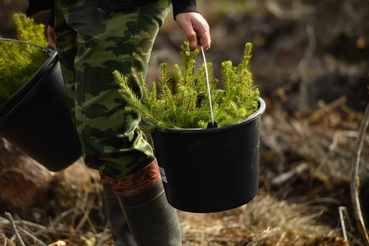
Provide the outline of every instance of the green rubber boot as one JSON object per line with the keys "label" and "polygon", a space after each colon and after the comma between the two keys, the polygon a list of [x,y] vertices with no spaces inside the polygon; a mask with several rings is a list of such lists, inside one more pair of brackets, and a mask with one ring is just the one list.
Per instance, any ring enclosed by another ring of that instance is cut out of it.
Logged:
{"label": "green rubber boot", "polygon": [[167,201],[162,182],[160,181],[153,186],[140,194],[128,197],[119,197],[120,203],[134,238],[139,246],[182,246],[182,241],[181,230],[177,212]]}
{"label": "green rubber boot", "polygon": [[137,246],[137,244],[133,238],[131,233],[127,222],[123,212],[120,206],[120,203],[117,197],[113,191],[112,186],[106,185],[103,186],[104,194],[106,205],[107,212],[110,224],[111,231],[114,241],[114,246]]}

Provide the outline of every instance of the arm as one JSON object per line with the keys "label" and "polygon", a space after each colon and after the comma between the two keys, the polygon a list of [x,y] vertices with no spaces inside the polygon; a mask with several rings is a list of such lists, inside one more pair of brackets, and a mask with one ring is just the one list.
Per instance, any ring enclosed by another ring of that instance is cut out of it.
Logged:
{"label": "arm", "polygon": [[47,28],[47,37],[49,46],[54,49],[56,48],[55,36],[54,29],[52,26],[48,25]]}
{"label": "arm", "polygon": [[172,0],[173,6],[173,11],[175,20],[180,28],[184,31],[192,49],[197,49],[200,43],[205,50],[210,49],[211,39],[210,34],[210,30],[209,26],[207,22],[199,12],[196,6],[196,0]]}

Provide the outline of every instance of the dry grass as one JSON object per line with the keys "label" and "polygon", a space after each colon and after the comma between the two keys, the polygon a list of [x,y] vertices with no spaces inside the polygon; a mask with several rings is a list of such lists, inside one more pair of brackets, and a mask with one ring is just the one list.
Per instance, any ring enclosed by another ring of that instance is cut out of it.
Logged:
{"label": "dry grass", "polygon": [[[183,245],[187,246],[254,245],[260,244],[267,245],[309,245],[308,242],[319,238],[335,238],[340,235],[340,231],[321,224],[317,222],[324,209],[311,208],[307,205],[288,204],[284,201],[280,201],[268,195],[260,195],[248,204],[235,209],[223,212],[207,214],[197,214],[178,211],[181,223],[183,236]],[[47,245],[51,243],[53,235],[68,245],[109,245],[111,241],[108,228],[104,228],[100,225],[90,225],[86,218],[93,217],[93,213],[96,213],[96,204],[90,206],[90,210],[75,207],[56,218],[48,225],[42,225],[18,219],[14,220],[19,233],[27,245]],[[5,217],[0,217],[0,241],[7,241],[9,245],[16,240],[9,221]],[[79,219],[73,228],[70,223],[70,218],[79,209],[85,214]],[[341,243],[343,239],[337,238]],[[47,234],[48,240],[44,239]],[[57,220],[57,225],[53,224]],[[83,225],[80,229],[78,225]]]}
{"label": "dry grass", "polygon": [[[318,220],[323,211],[319,210],[313,209],[306,205],[289,204],[284,201],[280,201],[268,195],[260,195],[248,204],[235,209],[223,212],[209,214],[179,213],[182,223],[184,245],[192,246],[213,245],[245,245],[254,241],[263,241],[265,245],[276,245],[277,241],[281,245],[291,245],[292,241],[295,245],[302,245],[312,238],[337,235],[337,231],[327,226],[321,225]],[[263,231],[267,236],[262,237]]]}

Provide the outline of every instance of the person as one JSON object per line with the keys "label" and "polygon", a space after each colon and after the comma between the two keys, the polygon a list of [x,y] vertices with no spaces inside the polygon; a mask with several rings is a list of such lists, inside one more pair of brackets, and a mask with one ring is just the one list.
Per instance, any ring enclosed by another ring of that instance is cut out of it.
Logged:
{"label": "person", "polygon": [[116,69],[128,78],[130,86],[140,95],[138,85],[140,73],[145,74],[155,38],[172,5],[174,18],[179,27],[184,31],[192,49],[196,49],[200,45],[206,50],[210,48],[211,41],[208,23],[198,11],[195,0],[53,0],[30,0],[26,15],[30,16],[42,10],[51,9],[54,16],[47,29],[50,45],[55,44],[69,101],[72,119],[80,139],[84,161],[88,167],[99,170],[104,191],[109,220],[116,246],[177,246],[181,245],[181,231],[177,211],[167,203],[156,159],[144,133],[139,130],[140,116],[124,110],[125,106],[118,91],[119,87],[114,81],[112,74]]}

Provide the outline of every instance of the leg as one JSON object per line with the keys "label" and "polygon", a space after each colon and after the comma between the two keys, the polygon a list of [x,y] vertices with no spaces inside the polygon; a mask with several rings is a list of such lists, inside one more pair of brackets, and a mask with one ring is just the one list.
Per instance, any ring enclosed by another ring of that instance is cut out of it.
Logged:
{"label": "leg", "polygon": [[[56,0],[56,5],[61,17],[74,33],[74,41],[59,28],[58,21],[55,27],[57,47],[62,55],[76,54],[73,58],[68,56],[68,62],[61,61],[68,94],[74,97],[71,107],[74,112],[75,123],[81,141],[83,154],[86,165],[99,170],[111,178],[123,178],[136,172],[150,164],[155,158],[145,136],[138,128],[140,116],[124,111],[125,105],[118,92],[119,86],[114,81],[112,73],[117,70],[128,76],[130,85],[139,93],[138,80],[140,72],[145,74],[156,35],[169,9],[171,3],[167,0],[161,0],[146,4],[138,8],[115,12],[104,15],[104,21],[100,22],[101,18],[97,0]],[[73,52],[65,43],[70,43],[75,42]]]}
{"label": "leg", "polygon": [[181,230],[176,210],[168,204],[165,194],[162,182],[160,181],[148,190],[138,195],[125,198],[119,198],[125,215],[138,245],[147,246],[178,246],[182,245]]}
{"label": "leg", "polygon": [[[72,115],[75,124],[75,91],[76,85],[74,61],[77,53],[76,39],[77,35],[76,31],[70,27],[64,19],[63,13],[62,13],[56,8],[56,16],[55,31],[56,29],[58,55],[63,73],[63,75],[67,92]],[[101,182],[103,186],[107,212],[110,224],[115,246],[137,246],[132,236],[125,218],[124,214],[121,209],[119,201],[113,192],[111,184],[105,180]]]}
{"label": "leg", "polygon": [[112,190],[112,186],[108,185],[103,185],[106,206],[112,235],[114,240],[114,246],[137,246],[137,245],[133,238],[124,214],[121,209],[119,200]]}
{"label": "leg", "polygon": [[[151,245],[170,246],[181,246],[181,233],[177,213],[166,201],[161,181],[149,178],[139,179],[141,172],[145,173],[153,167],[157,168],[151,148],[142,132],[138,130],[139,116],[129,113],[125,113],[123,103],[118,92],[118,86],[113,82],[112,71],[117,70],[128,75],[131,86],[137,89],[138,76],[141,71],[145,74],[153,43],[159,28],[168,12],[170,5],[168,0],[161,0],[130,10],[115,12],[105,15],[102,24],[99,17],[97,1],[93,0],[62,1],[56,0],[57,9],[67,25],[75,36],[73,41],[72,34],[66,33],[56,25],[57,46],[62,55],[76,53],[72,61],[68,55],[69,60],[61,61],[68,94],[73,98],[71,108],[75,117],[75,124],[81,140],[85,163],[90,167],[101,171],[110,178],[113,184],[114,191],[118,196],[132,232],[139,246]],[[120,185],[132,187],[129,191],[120,192]],[[77,47],[74,51],[68,46]]]}
{"label": "leg", "polygon": [[[115,193],[117,195],[126,218],[133,235],[136,241],[139,246],[180,246],[182,241],[180,224],[176,210],[168,204],[165,194],[157,163],[155,160],[152,164],[140,171],[134,174],[121,179],[110,179]],[[102,174],[102,179],[108,180],[108,178]]]}

